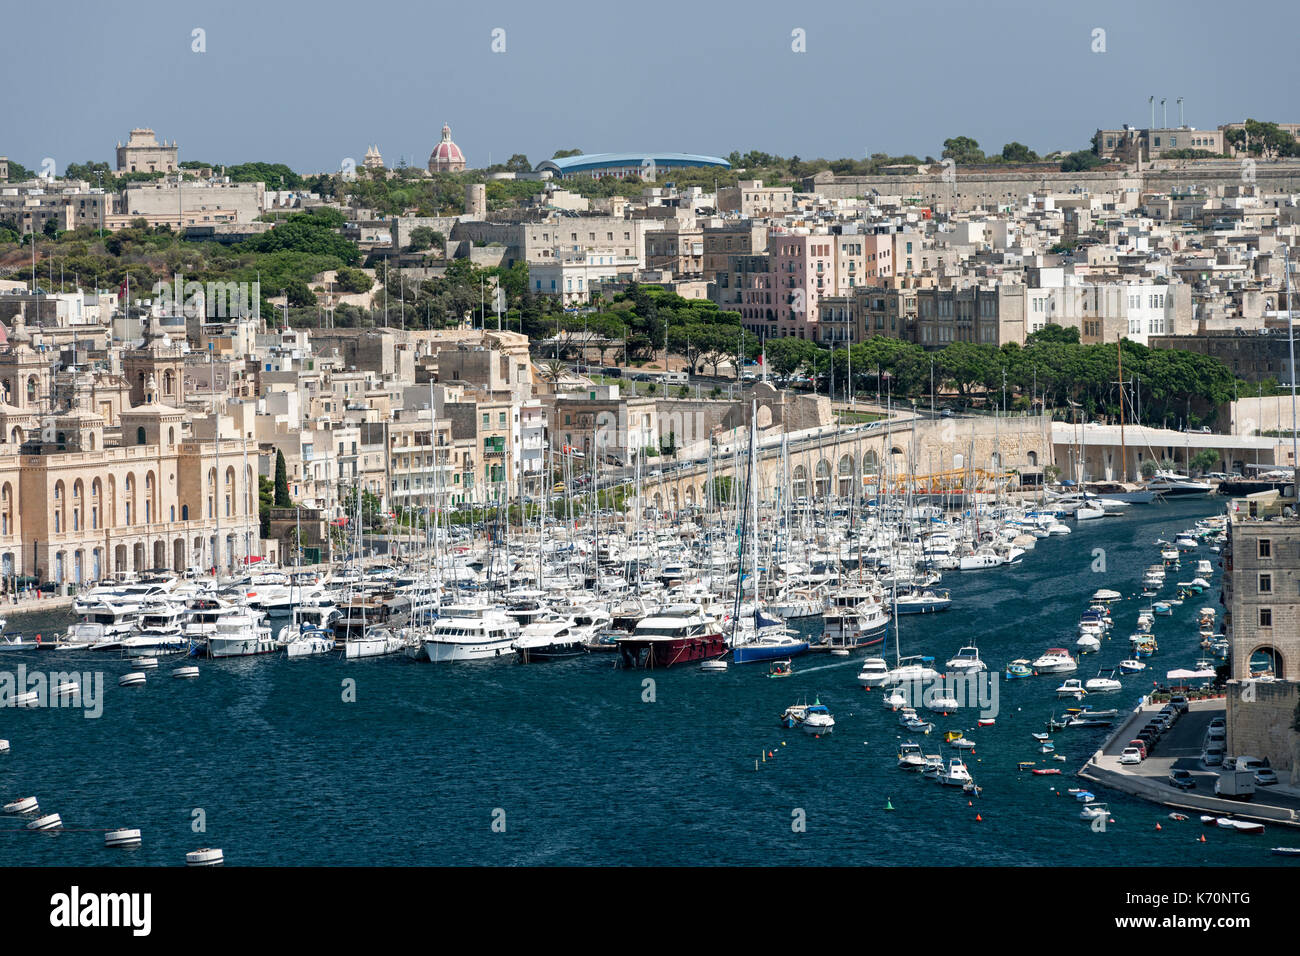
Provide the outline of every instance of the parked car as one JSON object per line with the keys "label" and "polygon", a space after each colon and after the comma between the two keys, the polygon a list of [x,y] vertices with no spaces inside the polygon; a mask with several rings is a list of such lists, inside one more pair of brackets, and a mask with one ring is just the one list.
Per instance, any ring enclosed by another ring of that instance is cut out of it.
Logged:
{"label": "parked car", "polygon": [[1226,729],[1222,726],[1216,726],[1212,724],[1206,729],[1205,739],[1208,741],[1223,741],[1226,737]]}
{"label": "parked car", "polygon": [[1185,791],[1195,789],[1196,785],[1195,780],[1190,771],[1182,769],[1175,769],[1170,772],[1167,778],[1169,785],[1177,789]]}
{"label": "parked car", "polygon": [[1204,751],[1201,756],[1200,761],[1203,766],[1207,768],[1222,766],[1224,753],[1221,751]]}
{"label": "parked car", "polygon": [[1138,738],[1129,741],[1127,746],[1137,748],[1141,753],[1142,759],[1146,759],[1148,752],[1146,742]]}
{"label": "parked car", "polygon": [[1180,695],[1171,697],[1169,703],[1172,707],[1181,714],[1187,712],[1189,708],[1189,699],[1185,696]]}
{"label": "parked car", "polygon": [[1278,784],[1279,781],[1275,771],[1271,768],[1267,767],[1263,767],[1255,772],[1255,781],[1258,786],[1272,786]]}
{"label": "parked car", "polygon": [[1211,720],[1208,726],[1211,728],[1215,728],[1226,729],[1226,722],[1224,717],[1218,716]]}
{"label": "parked car", "polygon": [[1141,763],[1143,757],[1141,751],[1135,747],[1127,747],[1122,753],[1120,757],[1120,764],[1125,765]]}

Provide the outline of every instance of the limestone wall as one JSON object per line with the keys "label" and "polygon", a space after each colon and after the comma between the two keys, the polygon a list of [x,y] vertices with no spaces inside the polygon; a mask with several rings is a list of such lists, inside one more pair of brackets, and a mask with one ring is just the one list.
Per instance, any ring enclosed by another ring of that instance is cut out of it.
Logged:
{"label": "limestone wall", "polygon": [[1257,682],[1241,682],[1233,680],[1228,683],[1226,722],[1227,726],[1227,753],[1234,756],[1245,755],[1266,758],[1277,772],[1290,771],[1299,764],[1297,750],[1300,746],[1300,736],[1292,728],[1297,702],[1300,698],[1300,684],[1290,681]]}

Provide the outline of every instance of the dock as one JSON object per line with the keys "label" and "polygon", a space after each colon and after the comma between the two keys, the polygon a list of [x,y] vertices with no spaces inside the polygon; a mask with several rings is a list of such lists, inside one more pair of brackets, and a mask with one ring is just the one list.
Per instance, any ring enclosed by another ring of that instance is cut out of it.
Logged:
{"label": "dock", "polygon": [[[1204,770],[1200,764],[1201,742],[1210,720],[1225,713],[1223,698],[1192,701],[1189,708],[1154,746],[1147,758],[1138,764],[1120,765],[1119,758],[1127,743],[1153,715],[1163,707],[1163,703],[1151,703],[1145,697],[1078,772],[1078,776],[1092,783],[1188,814],[1211,814],[1258,822],[1300,827],[1300,789],[1284,783],[1257,788],[1250,802],[1214,796],[1214,783],[1218,776],[1218,770]],[[1171,769],[1186,769],[1192,773],[1197,787],[1189,791],[1176,790],[1166,781]]]}

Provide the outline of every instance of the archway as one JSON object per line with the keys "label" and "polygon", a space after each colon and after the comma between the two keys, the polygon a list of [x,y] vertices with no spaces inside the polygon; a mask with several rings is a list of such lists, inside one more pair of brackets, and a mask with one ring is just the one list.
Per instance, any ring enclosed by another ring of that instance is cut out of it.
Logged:
{"label": "archway", "polygon": [[154,543],[154,554],[153,567],[160,569],[165,568],[167,564],[166,549],[166,541],[159,540]]}
{"label": "archway", "polygon": [[853,492],[854,462],[853,456],[848,453],[840,457],[838,465],[838,494],[842,497],[851,496]]}
{"label": "archway", "polygon": [[1286,678],[1283,668],[1283,660],[1281,654],[1272,645],[1263,645],[1253,650],[1248,659],[1248,671],[1250,677],[1271,676],[1280,679]]}
{"label": "archway", "polygon": [[128,570],[127,559],[127,548],[125,544],[118,544],[114,550],[114,572],[121,573]]}
{"label": "archway", "polygon": [[183,572],[186,568],[185,544],[184,539],[176,538],[173,544],[173,570],[179,572]]}
{"label": "archway", "polygon": [[792,490],[792,494],[795,500],[806,498],[808,489],[808,480],[807,471],[804,465],[798,465],[793,469]]}
{"label": "archway", "polygon": [[830,476],[831,470],[829,462],[825,459],[821,459],[816,466],[815,489],[815,494],[819,497],[828,495],[830,491]]}

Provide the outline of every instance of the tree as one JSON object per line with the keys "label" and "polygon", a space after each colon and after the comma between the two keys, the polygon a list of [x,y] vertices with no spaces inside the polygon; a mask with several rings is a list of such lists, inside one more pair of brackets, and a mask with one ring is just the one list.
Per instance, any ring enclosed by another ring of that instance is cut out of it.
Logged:
{"label": "tree", "polygon": [[583,155],[583,150],[576,148],[570,149],[561,149],[556,151],[552,158],[557,159],[565,158],[574,156]]}
{"label": "tree", "polygon": [[1081,150],[1069,154],[1061,161],[1060,172],[1073,172],[1089,170],[1103,164],[1104,160],[1089,150]]}
{"label": "tree", "polygon": [[374,279],[367,273],[359,269],[353,269],[344,267],[337,270],[336,274],[335,287],[341,292],[348,294],[358,294],[370,291],[374,284]]}
{"label": "tree", "polygon": [[970,137],[964,136],[957,136],[944,141],[943,157],[952,159],[956,164],[977,164],[986,161],[977,141]]}
{"label": "tree", "polygon": [[1219,462],[1219,453],[1211,449],[1203,449],[1191,458],[1190,468],[1197,474],[1203,474],[1215,468]]}
{"label": "tree", "polygon": [[290,280],[286,283],[285,292],[288,303],[291,307],[299,308],[314,307],[317,303],[315,295],[305,280],[295,278]]}
{"label": "tree", "polygon": [[292,507],[292,502],[289,491],[287,476],[287,465],[282,451],[277,448],[274,484],[274,506],[280,508]]}
{"label": "tree", "polygon": [[522,154],[513,154],[504,165],[507,171],[520,172],[530,172],[532,168],[526,155]]}
{"label": "tree", "polygon": [[431,227],[422,226],[412,229],[409,235],[408,249],[412,251],[420,251],[431,248],[433,235],[434,230]]}
{"label": "tree", "polygon": [[1035,152],[1023,144],[1014,141],[1003,146],[1001,156],[1004,161],[1010,163],[1029,163],[1036,162],[1040,159]]}

